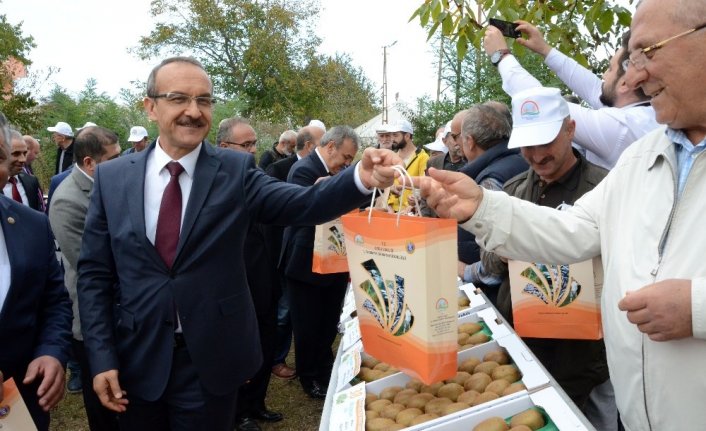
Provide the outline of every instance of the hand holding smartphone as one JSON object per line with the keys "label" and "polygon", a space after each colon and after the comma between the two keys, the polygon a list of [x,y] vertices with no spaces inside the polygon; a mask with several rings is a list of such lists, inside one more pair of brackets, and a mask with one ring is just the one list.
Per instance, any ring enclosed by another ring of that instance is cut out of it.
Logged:
{"label": "hand holding smartphone", "polygon": [[499,29],[503,35],[503,36],[513,38],[520,38],[522,34],[517,30],[518,24],[512,22],[491,18],[490,17],[489,24]]}

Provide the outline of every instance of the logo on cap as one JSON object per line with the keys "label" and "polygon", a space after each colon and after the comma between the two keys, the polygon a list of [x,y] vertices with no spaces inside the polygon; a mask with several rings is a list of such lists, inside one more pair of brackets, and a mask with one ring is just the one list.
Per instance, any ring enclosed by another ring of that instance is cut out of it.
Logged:
{"label": "logo on cap", "polygon": [[521,117],[526,120],[531,120],[540,115],[539,106],[535,102],[531,100],[527,100],[521,105],[520,112]]}

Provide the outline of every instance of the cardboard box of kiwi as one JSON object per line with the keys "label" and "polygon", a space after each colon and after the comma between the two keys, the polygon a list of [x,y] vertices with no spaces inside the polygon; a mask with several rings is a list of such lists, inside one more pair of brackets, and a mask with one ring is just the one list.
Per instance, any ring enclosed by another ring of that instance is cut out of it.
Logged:
{"label": "cardboard box of kiwi", "polygon": [[[458,351],[466,350],[485,343],[494,339],[504,337],[512,333],[511,328],[502,320],[498,318],[497,313],[493,308],[485,308],[474,313],[463,317],[458,320],[457,339],[458,347]],[[379,362],[364,352],[362,354],[362,366],[358,378],[369,383],[371,382],[385,379],[400,373],[398,369],[393,367],[388,364]]]}
{"label": "cardboard box of kiwi", "polygon": [[[426,429],[437,431],[505,431],[513,428],[536,431],[568,431],[590,430],[564,401],[556,389],[549,387],[530,394],[526,393],[507,402],[489,407]],[[518,426],[523,424],[528,428],[522,428]]]}
{"label": "cardboard box of kiwi", "polygon": [[548,384],[550,379],[516,335],[511,334],[506,336],[460,352],[458,356],[459,371],[453,378],[431,385],[425,385],[402,373],[397,374],[366,384],[366,431],[405,429],[410,431],[428,429],[456,419],[506,403],[516,398],[528,396],[528,392]]}
{"label": "cardboard box of kiwi", "polygon": [[481,309],[489,307],[490,303],[480,290],[471,283],[459,285],[458,298],[458,317],[460,318],[474,313]]}

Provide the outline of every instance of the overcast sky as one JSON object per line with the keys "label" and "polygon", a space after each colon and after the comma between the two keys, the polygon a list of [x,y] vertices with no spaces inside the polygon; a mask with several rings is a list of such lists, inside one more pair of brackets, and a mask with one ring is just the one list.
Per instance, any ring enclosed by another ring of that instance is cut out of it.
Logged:
{"label": "overcast sky", "polygon": [[[44,94],[56,83],[74,93],[81,91],[89,77],[97,80],[99,90],[115,97],[121,87],[130,87],[130,80],[145,80],[150,70],[159,60],[141,61],[126,51],[137,44],[139,37],[148,34],[153,24],[149,11],[149,0],[125,0],[115,1],[93,0],[1,0],[0,13],[6,14],[8,21],[14,24],[23,22],[24,35],[33,35],[37,47],[31,51],[30,58],[33,62],[30,70],[44,70],[51,66],[59,67],[60,72],[54,75],[51,82],[40,87]],[[397,42],[388,52],[388,94],[390,102],[398,92],[401,99],[411,102],[425,94],[435,94],[436,82],[434,60],[426,41],[426,35],[417,20],[407,23],[408,18],[422,1],[416,0],[321,0],[321,10],[317,32],[322,39],[320,52],[332,55],[337,52],[350,54],[354,64],[362,68],[378,89],[382,88],[383,53],[382,46]]]}

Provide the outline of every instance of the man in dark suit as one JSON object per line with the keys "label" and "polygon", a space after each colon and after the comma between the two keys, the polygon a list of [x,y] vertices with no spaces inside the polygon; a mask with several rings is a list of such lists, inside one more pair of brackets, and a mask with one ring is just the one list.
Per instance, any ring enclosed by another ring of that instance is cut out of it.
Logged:
{"label": "man in dark suit", "polygon": [[379,150],[366,150],[360,163],[338,178],[308,189],[278,182],[256,167],[251,155],[212,147],[204,142],[212,122],[213,84],[199,62],[191,58],[175,57],[165,60],[153,69],[148,79],[144,105],[149,118],[158,124],[159,137],[147,150],[98,165],[78,265],[78,296],[83,336],[96,392],[105,406],[121,413],[120,424],[122,430],[232,430],[238,387],[257,372],[262,360],[255,313],[247,282],[243,256],[246,233],[252,222],[295,225],[319,223],[360,205],[369,188],[390,185],[394,176],[391,164],[400,162],[393,154]]}
{"label": "man in dark suit", "polygon": [[[56,257],[53,239],[46,216],[4,196],[0,197],[0,405],[3,398],[2,382],[10,377],[14,379],[36,425],[40,431],[49,430],[49,411],[63,398],[65,377],[64,369],[70,349],[71,303],[63,283],[61,270]],[[0,185],[4,187],[8,174],[9,135],[4,125],[5,117],[0,113]]]}
{"label": "man in dark suit", "polygon": [[70,125],[64,122],[58,122],[55,126],[46,128],[48,131],[52,132],[52,140],[57,146],[57,152],[55,170],[55,174],[58,174],[64,171],[73,164],[73,138],[74,134]]}
{"label": "man in dark suit", "polygon": [[76,288],[77,276],[76,270],[87,211],[90,201],[90,195],[93,185],[93,176],[97,165],[120,155],[120,148],[117,135],[108,129],[90,126],[81,129],[77,134],[74,143],[76,162],[67,179],[58,186],[54,194],[49,217],[51,227],[61,251],[65,272],[64,281],[73,302],[73,322],[72,333],[73,357],[77,364],[77,371],[69,366],[71,373],[78,374],[89,426],[92,431],[109,431],[118,429],[117,415],[103,407],[92,388],[80,325]]}
{"label": "man in dark suit", "polygon": [[[300,382],[305,392],[313,398],[325,398],[327,388],[334,360],[332,345],[337,332],[337,326],[348,278],[348,273],[326,274],[317,274],[312,272],[312,261],[314,238],[314,226],[291,226],[285,229],[281,259],[281,265],[286,276],[290,302],[296,354],[296,367]],[[318,182],[331,182],[334,177],[346,174],[345,167],[352,163],[359,146],[359,138],[350,127],[338,126],[331,129],[323,136],[319,146],[308,156],[295,163],[288,177],[288,182],[304,186],[311,186]]]}
{"label": "man in dark suit", "polygon": [[[271,244],[265,238],[265,226],[258,223],[252,223],[247,233],[244,258],[248,286],[253,302],[257,319],[263,362],[256,374],[239,389],[236,413],[236,431],[257,431],[262,430],[256,420],[275,422],[283,420],[283,414],[267,409],[265,400],[270,379],[271,364],[276,340],[277,328],[277,305],[282,291],[272,255],[275,251],[270,248]],[[255,155],[256,151],[257,136],[255,131],[244,118],[235,117],[223,120],[219,125],[216,141],[216,145],[222,148]]]}
{"label": "man in dark suit", "polygon": [[3,194],[8,197],[35,210],[41,210],[44,203],[39,200],[40,192],[39,182],[36,177],[26,174],[24,171],[28,150],[27,145],[20,133],[11,129],[10,137],[9,178],[6,185],[3,188]]}
{"label": "man in dark suit", "polygon": [[[284,275],[278,266],[284,228],[280,226],[264,225],[267,241],[273,250],[277,252],[273,254],[273,263],[278,269],[282,294],[279,300],[277,311],[277,331],[274,355],[272,362],[272,374],[279,378],[288,380],[296,377],[296,370],[286,364],[286,358],[289,354],[292,341],[292,328],[289,307],[289,296]],[[265,169],[266,173],[282,181],[286,181],[292,166],[299,160],[307,156],[312,150],[318,146],[325,130],[320,127],[310,125],[300,129],[297,134],[296,153],[289,157],[271,164]]]}

